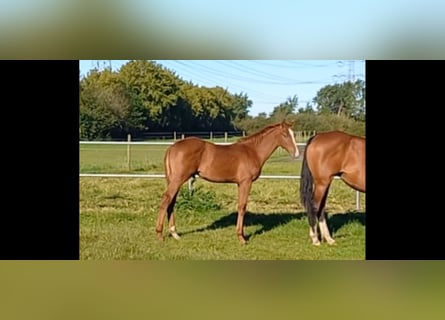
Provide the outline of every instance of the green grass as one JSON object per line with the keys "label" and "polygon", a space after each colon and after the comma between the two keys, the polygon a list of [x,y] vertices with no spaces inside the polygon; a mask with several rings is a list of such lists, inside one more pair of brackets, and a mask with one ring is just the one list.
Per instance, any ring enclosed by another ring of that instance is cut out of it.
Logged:
{"label": "green grass", "polygon": [[149,173],[163,173],[163,158],[165,150],[169,146],[163,145],[131,145],[130,150],[130,167],[128,166],[127,145],[107,145],[109,144],[100,145],[80,144],[80,173],[126,173],[131,172],[138,173],[142,172]]}
{"label": "green grass", "polygon": [[[239,244],[235,233],[237,198],[237,188],[235,184],[221,184],[211,183],[198,178],[194,185],[194,194],[190,197],[186,183],[182,188],[175,208],[177,229],[182,238],[179,242],[167,235],[163,242],[157,241],[154,229],[161,197],[165,187],[164,179],[137,178],[104,178],[82,177],[80,181],[80,258],[98,260],[130,259],[147,260],[289,260],[339,259],[344,260],[365,259],[365,197],[361,194],[361,212],[355,212],[355,192],[340,181],[333,181],[327,203],[329,227],[338,244],[331,246],[324,243],[319,247],[312,246],[308,233],[307,219],[299,202],[299,181],[295,179],[276,180],[272,179],[260,179],[253,184],[248,203],[248,212],[245,218],[245,232],[249,243],[244,246]],[[167,146],[135,145],[131,147],[132,169],[126,168],[126,146],[106,145],[80,145],[80,172],[115,173],[123,172],[146,173],[163,173],[162,158]],[[300,175],[301,161],[293,161],[284,150],[277,150],[263,167],[263,175]]]}
{"label": "green grass", "polygon": [[[168,145],[131,145],[130,150],[130,167],[128,166],[127,145],[116,145],[100,144],[96,145],[92,144],[80,144],[80,173],[163,173],[163,159],[165,151]],[[285,150],[278,148],[266,163],[263,168],[263,174],[282,174],[297,175],[300,171],[301,161],[292,160]]]}
{"label": "green grass", "polygon": [[177,241],[168,236],[161,244],[156,239],[154,229],[159,203],[164,187],[164,181],[160,179],[90,178],[80,178],[80,259],[108,260],[113,259],[214,260],[223,259],[227,260],[314,259],[364,259],[364,214],[352,211],[354,207],[354,192],[339,181],[334,182],[327,209],[330,214],[329,222],[333,236],[337,241],[336,246],[328,246],[325,242],[319,247],[312,246],[308,234],[307,220],[298,201],[298,182],[294,180],[260,180],[254,183],[250,196],[245,221],[245,229],[249,243],[245,247],[239,244],[235,234],[237,189],[235,185],[227,184],[213,184],[199,179],[195,184],[195,207],[189,203],[183,191],[178,198],[178,205],[176,213],[177,227],[182,239]]}

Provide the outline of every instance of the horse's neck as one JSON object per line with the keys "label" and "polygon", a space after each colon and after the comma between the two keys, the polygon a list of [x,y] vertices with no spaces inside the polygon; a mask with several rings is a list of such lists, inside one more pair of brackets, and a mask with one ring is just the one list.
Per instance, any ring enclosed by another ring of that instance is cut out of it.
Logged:
{"label": "horse's neck", "polygon": [[265,136],[260,140],[262,141],[258,141],[255,145],[256,152],[261,164],[261,166],[265,163],[272,154],[278,147],[278,145],[273,137],[272,138],[273,133],[272,132],[270,137],[266,136]]}

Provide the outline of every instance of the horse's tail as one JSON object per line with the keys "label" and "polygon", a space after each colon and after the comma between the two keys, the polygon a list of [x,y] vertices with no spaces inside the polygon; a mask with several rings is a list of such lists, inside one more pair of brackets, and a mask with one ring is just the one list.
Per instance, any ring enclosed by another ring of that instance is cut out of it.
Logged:
{"label": "horse's tail", "polygon": [[313,138],[312,136],[308,141],[305,148],[304,152],[301,172],[300,185],[300,199],[301,203],[306,210],[308,216],[314,214],[313,205],[313,177],[311,172],[308,166],[307,159],[307,149]]}
{"label": "horse's tail", "polygon": [[169,178],[171,173],[170,156],[171,147],[168,147],[164,156],[164,167],[165,175],[167,182],[169,182]]}

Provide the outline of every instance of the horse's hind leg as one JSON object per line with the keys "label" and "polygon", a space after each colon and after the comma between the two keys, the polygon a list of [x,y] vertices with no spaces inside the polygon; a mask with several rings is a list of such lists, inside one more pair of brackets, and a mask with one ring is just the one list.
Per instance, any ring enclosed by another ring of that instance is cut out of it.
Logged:
{"label": "horse's hind leg", "polygon": [[169,182],[167,188],[167,189],[164,193],[162,198],[157,220],[156,227],[156,231],[158,239],[161,240],[163,239],[163,225],[166,213],[168,216],[170,228],[170,232],[172,227],[176,232],[174,224],[175,221],[173,213],[173,209],[175,204],[176,196],[181,185],[181,183]]}
{"label": "horse's hind leg", "polygon": [[325,214],[323,209],[320,216],[319,223],[321,235],[327,242],[327,243],[331,245],[335,243],[335,241],[331,236],[328,228]]}
{"label": "horse's hind leg", "polygon": [[318,222],[317,217],[316,217],[314,208],[310,208],[307,213],[309,225],[309,234],[313,244],[318,246],[319,244],[320,246],[320,241],[318,237],[317,222]]}
{"label": "horse's hind leg", "polygon": [[315,204],[315,198],[313,193],[311,196],[311,200],[310,202],[306,204],[306,208],[309,226],[309,235],[312,241],[313,245],[320,245],[320,241],[318,237],[318,223],[317,212]]}
{"label": "horse's hind leg", "polygon": [[327,243],[331,245],[335,243],[335,240],[331,237],[327,224],[327,218],[325,212],[326,198],[327,200],[328,193],[330,186],[330,182],[325,189],[324,191],[320,191],[320,192],[324,192],[319,205],[318,209],[319,215],[319,220],[318,218],[321,236],[322,240],[324,238],[327,242]]}
{"label": "horse's hind leg", "polygon": [[167,209],[167,215],[169,227],[169,231],[172,236],[177,240],[181,239],[180,238],[176,231],[175,221],[174,208],[175,202],[176,204],[177,193],[176,193],[173,198],[170,204]]}
{"label": "horse's hind leg", "polygon": [[310,237],[314,245],[320,245],[320,240],[318,237],[318,231],[317,229],[319,226],[321,235],[321,241],[324,237],[328,243],[332,244],[334,241],[330,236],[329,232],[327,228],[325,216],[324,211],[326,200],[330,184],[330,180],[326,180],[322,180],[314,181],[313,205],[311,213],[308,212],[309,226],[310,224],[309,233]]}

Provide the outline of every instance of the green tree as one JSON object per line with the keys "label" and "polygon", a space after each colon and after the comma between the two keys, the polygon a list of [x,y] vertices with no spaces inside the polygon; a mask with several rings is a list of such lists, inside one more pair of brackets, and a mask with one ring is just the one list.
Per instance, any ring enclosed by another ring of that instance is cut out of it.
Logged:
{"label": "green tree", "polygon": [[115,121],[112,110],[109,105],[107,84],[112,83],[112,74],[108,69],[100,72],[95,69],[90,72],[88,77],[80,81],[80,120],[81,138],[88,139],[105,138],[110,136],[110,131],[115,125]]}
{"label": "green tree", "polygon": [[[80,79],[80,128],[82,138],[86,139],[125,137],[127,132],[134,136],[149,128],[150,131],[174,130],[179,131],[230,131],[236,129],[252,133],[273,122],[280,121],[294,114],[298,106],[298,99],[296,95],[288,97],[286,101],[276,106],[270,114],[262,113],[255,117],[249,116],[249,110],[252,106],[252,102],[245,93],[234,94],[220,86],[212,87],[204,87],[182,80],[173,72],[152,61],[129,61],[120,70],[113,72],[110,68],[102,71],[93,70],[85,77]],[[313,106],[307,105],[306,109],[298,111],[310,113]]]}
{"label": "green tree", "polygon": [[320,89],[313,101],[317,106],[319,114],[328,114],[332,113],[341,116],[345,116],[364,121],[365,115],[365,85],[363,80],[358,80],[354,82],[347,81],[341,84],[328,85]]}
{"label": "green tree", "polygon": [[344,131],[353,134],[361,136],[365,136],[365,122],[356,120],[352,118],[340,117],[335,114],[298,113],[295,117],[295,122],[294,129],[297,131],[314,131],[319,132],[337,130]]}
{"label": "green tree", "polygon": [[227,90],[221,87],[212,87],[214,88],[200,87],[196,86],[190,83],[187,83],[182,86],[182,91],[185,102],[189,105],[189,108],[192,112],[193,127],[197,130],[233,130],[233,121],[238,116],[239,109],[235,109],[239,106],[239,102],[234,95],[230,94]]}
{"label": "green tree", "polygon": [[270,113],[270,118],[274,121],[280,121],[284,119],[288,116],[294,114],[295,110],[297,109],[298,103],[298,98],[295,94],[293,97],[288,97],[286,101],[275,107],[271,114]]}
{"label": "green tree", "polygon": [[247,117],[241,120],[237,123],[237,127],[238,129],[243,131],[248,134],[250,134],[254,133],[258,131],[264,127],[272,123],[273,120],[266,115],[268,114],[264,112],[260,112],[257,116],[253,117],[248,115]]}
{"label": "green tree", "polygon": [[252,100],[249,99],[246,93],[240,93],[238,94],[234,94],[233,97],[233,105],[232,107],[234,118],[233,120],[236,121],[244,119],[248,116],[249,110],[252,106]]}
{"label": "green tree", "polygon": [[299,108],[297,112],[299,114],[304,113],[308,113],[313,114],[315,112],[313,106],[309,102],[307,103],[305,108]]}
{"label": "green tree", "polygon": [[147,113],[136,103],[134,98],[128,90],[125,83],[121,81],[118,73],[112,72],[109,68],[102,71],[92,70],[88,76],[80,80],[80,122],[81,138],[88,139],[101,139],[109,137],[114,138],[125,138],[128,133],[135,135],[145,128],[145,124],[147,120]]}
{"label": "green tree", "polygon": [[120,76],[127,89],[140,106],[144,108],[148,114],[147,126],[158,131],[161,128],[170,128],[174,126],[175,120],[177,120],[179,113],[177,107],[182,105],[180,88],[183,82],[175,74],[152,61],[140,60],[135,61],[131,61],[121,67],[120,72]]}

